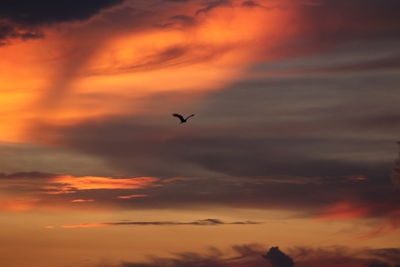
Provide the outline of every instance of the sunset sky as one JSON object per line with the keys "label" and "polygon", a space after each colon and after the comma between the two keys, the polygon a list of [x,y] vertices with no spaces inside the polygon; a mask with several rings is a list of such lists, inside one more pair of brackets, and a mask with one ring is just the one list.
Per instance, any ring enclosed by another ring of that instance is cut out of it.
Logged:
{"label": "sunset sky", "polygon": [[[278,246],[295,261],[297,267],[380,267],[400,266],[400,160],[399,155],[400,125],[400,0],[174,0],[2,0],[0,4],[0,233],[0,267],[272,267],[262,256],[272,246]],[[173,114],[196,115],[182,125]]]}

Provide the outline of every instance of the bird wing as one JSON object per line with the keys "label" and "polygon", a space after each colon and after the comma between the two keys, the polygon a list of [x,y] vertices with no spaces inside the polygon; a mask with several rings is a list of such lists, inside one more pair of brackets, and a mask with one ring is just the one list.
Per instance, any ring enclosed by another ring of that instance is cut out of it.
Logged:
{"label": "bird wing", "polygon": [[182,115],[175,113],[171,115],[178,118],[181,120],[181,122],[185,121],[184,117]]}
{"label": "bird wing", "polygon": [[191,117],[195,116],[195,114],[192,114],[188,116],[188,118],[187,116],[185,120],[187,120]]}

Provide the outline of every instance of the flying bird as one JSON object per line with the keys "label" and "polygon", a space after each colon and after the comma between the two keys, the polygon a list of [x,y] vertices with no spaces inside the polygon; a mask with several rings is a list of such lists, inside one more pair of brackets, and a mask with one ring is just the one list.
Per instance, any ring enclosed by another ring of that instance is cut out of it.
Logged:
{"label": "flying bird", "polygon": [[196,114],[192,114],[188,116],[185,118],[181,115],[176,113],[172,114],[172,116],[179,118],[181,123],[186,123],[189,118],[194,116]]}

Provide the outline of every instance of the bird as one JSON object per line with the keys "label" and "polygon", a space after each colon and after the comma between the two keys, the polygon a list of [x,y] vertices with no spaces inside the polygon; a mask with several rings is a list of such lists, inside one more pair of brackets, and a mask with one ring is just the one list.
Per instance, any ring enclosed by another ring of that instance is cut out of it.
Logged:
{"label": "bird", "polygon": [[187,116],[185,119],[182,115],[175,113],[171,115],[180,119],[181,124],[184,123],[186,123],[189,118],[194,116],[196,114],[192,114],[188,116]]}

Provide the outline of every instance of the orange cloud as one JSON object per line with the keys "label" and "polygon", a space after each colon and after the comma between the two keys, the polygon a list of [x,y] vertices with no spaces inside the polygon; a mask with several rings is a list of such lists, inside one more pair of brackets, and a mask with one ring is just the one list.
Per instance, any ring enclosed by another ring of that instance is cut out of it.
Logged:
{"label": "orange cloud", "polygon": [[331,205],[324,210],[322,214],[317,217],[320,219],[347,219],[360,218],[365,216],[370,212],[370,208],[366,206],[361,205],[357,205],[346,202],[340,202],[332,205]]}
{"label": "orange cloud", "polygon": [[92,202],[94,202],[94,200],[92,199],[74,199],[76,200],[73,200],[70,202],[77,203]]}
{"label": "orange cloud", "polygon": [[137,194],[133,195],[129,195],[121,196],[117,196],[118,199],[128,199],[137,198],[148,197],[148,195],[144,194]]}
{"label": "orange cloud", "polygon": [[76,177],[67,175],[63,175],[52,179],[48,182],[52,185],[43,187],[45,190],[54,190],[46,193],[51,194],[57,194],[72,193],[78,190],[108,189],[137,189],[157,186],[161,186],[155,183],[159,181],[159,178],[149,177],[123,178],[99,177],[88,176],[82,177]]}
{"label": "orange cloud", "polygon": [[99,227],[111,225],[108,223],[93,223],[91,224],[82,224],[70,225],[66,225],[60,226],[63,228],[86,228]]}
{"label": "orange cloud", "polygon": [[373,205],[369,204],[355,204],[347,202],[340,202],[329,206],[323,211],[321,215],[317,216],[317,219],[328,220],[333,220],[340,219],[338,220],[371,219],[368,225],[374,229],[366,233],[356,236],[355,239],[368,239],[398,231],[400,228],[400,209],[391,207],[390,204],[384,205],[386,204],[378,203]]}
{"label": "orange cloud", "polygon": [[[139,113],[146,107],[143,103],[143,98],[160,92],[171,91],[196,91],[200,92],[219,89],[241,78],[250,65],[261,60],[275,57],[276,53],[268,52],[286,42],[295,35],[297,30],[292,21],[297,16],[295,8],[250,8],[241,6],[242,1],[232,1],[232,6],[215,8],[207,12],[194,16],[195,12],[201,7],[195,2],[188,1],[177,8],[162,8],[153,11],[156,15],[139,22],[132,22],[133,18],[127,15],[121,20],[132,26],[120,30],[121,25],[111,20],[106,27],[98,21],[110,19],[100,16],[85,24],[63,25],[62,29],[56,31],[47,29],[44,39],[26,42],[17,42],[12,45],[0,48],[2,63],[0,67],[0,82],[3,86],[0,109],[4,119],[0,127],[0,140],[4,141],[42,143],[52,143],[54,137],[47,133],[43,127],[37,127],[41,123],[59,126],[68,125],[90,119],[97,119],[112,115]],[[188,25],[172,18],[177,15],[191,17],[196,22]],[[156,27],[154,25],[167,25],[172,24],[176,26]],[[192,95],[193,99],[202,94]]]}
{"label": "orange cloud", "polygon": [[368,178],[367,178],[363,175],[354,175],[352,176],[348,176],[347,179],[354,182],[360,182],[368,180]]}
{"label": "orange cloud", "polygon": [[3,195],[0,199],[0,209],[1,211],[5,211],[22,212],[32,210],[36,204],[40,199],[26,196],[27,197],[18,197],[10,195],[8,196]]}

